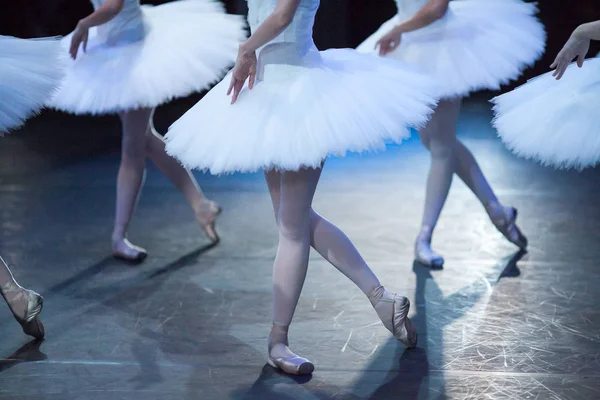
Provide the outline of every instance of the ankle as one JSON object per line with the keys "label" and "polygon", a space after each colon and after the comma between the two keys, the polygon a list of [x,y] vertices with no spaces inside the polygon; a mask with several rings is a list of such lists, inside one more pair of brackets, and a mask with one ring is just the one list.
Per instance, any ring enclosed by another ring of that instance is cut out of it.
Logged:
{"label": "ankle", "polygon": [[386,291],[384,287],[381,285],[376,288],[369,294],[368,293],[368,298],[372,306],[375,307],[381,300],[383,298]]}
{"label": "ankle", "polygon": [[425,242],[429,245],[431,243],[433,231],[433,227],[429,225],[422,225],[418,235],[417,238],[417,242]]}
{"label": "ankle", "polygon": [[280,344],[285,345],[283,346],[288,346],[288,337],[289,325],[282,325],[274,323],[269,334],[268,342],[269,350],[274,346]]}
{"label": "ankle", "polygon": [[122,231],[114,231],[111,236],[111,240],[113,244],[115,244],[124,241],[126,237],[124,232]]}

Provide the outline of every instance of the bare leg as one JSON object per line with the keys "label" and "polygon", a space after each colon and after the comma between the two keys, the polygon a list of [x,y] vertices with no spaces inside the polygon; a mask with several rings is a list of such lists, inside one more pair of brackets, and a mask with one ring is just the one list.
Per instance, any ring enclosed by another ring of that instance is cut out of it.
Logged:
{"label": "bare leg", "polygon": [[312,373],[314,366],[310,362],[295,355],[288,347],[288,329],[293,317],[306,276],[310,249],[310,214],[312,201],[322,169],[305,169],[297,172],[287,172],[279,173],[273,171],[271,177],[267,172],[267,181],[279,178],[279,202],[276,217],[279,233],[279,244],[273,268],[273,285],[274,289],[273,306],[273,324],[269,337],[269,363],[282,369],[287,372],[297,374],[307,374]]}
{"label": "bare leg", "polygon": [[149,119],[152,113],[152,109],[142,109],[125,112],[121,116],[123,131],[121,158],[121,162],[117,179],[117,191],[115,224],[112,236],[112,246],[115,256],[133,261],[140,261],[147,255],[145,250],[133,245],[126,239],[128,227],[137,204],[145,176],[147,135]]}
{"label": "bare leg", "polygon": [[269,338],[269,352],[272,362],[288,373],[302,373],[300,366],[312,365],[308,361],[297,356],[288,349],[288,331],[305,278],[310,245],[317,249],[320,254],[357,285],[368,297],[385,326],[401,341],[411,347],[415,346],[417,340],[416,333],[407,316],[410,304],[406,298],[387,292],[351,242],[343,232],[312,210],[312,200],[321,170],[304,170],[299,172],[283,172],[270,171],[265,174],[274,208],[280,235],[280,240],[274,268],[274,322]]}
{"label": "bare leg", "polygon": [[0,256],[0,292],[8,305],[15,318],[22,327],[25,333],[38,339],[44,338],[44,330],[43,326],[37,317],[42,310],[43,302],[42,296],[30,290],[25,289],[18,284],[14,278],[10,270],[2,258]]}
{"label": "bare leg", "polygon": [[505,237],[509,241],[523,249],[527,246],[527,239],[521,232],[516,224],[516,210],[511,207],[506,207],[501,204],[487,181],[473,155],[461,142],[457,140],[456,147],[456,172],[463,181],[477,197],[484,207],[492,222]]}
{"label": "bare leg", "polygon": [[435,111],[433,117],[419,133],[422,141],[431,154],[431,165],[427,182],[425,204],[420,233],[417,239],[415,249],[416,259],[424,264],[438,267],[443,265],[443,258],[431,250],[430,246],[433,232],[447,198],[455,169],[456,131],[461,102],[460,98],[454,100],[442,100]]}
{"label": "bare leg", "polygon": [[220,209],[219,205],[205,197],[192,173],[184,168],[173,158],[168,155],[165,150],[165,144],[162,137],[154,128],[152,117],[150,117],[148,141],[147,155],[154,163],[167,177],[185,197],[195,213],[196,218],[205,233],[212,242],[218,242],[219,238],[215,228],[216,220],[216,216],[220,213]]}
{"label": "bare leg", "polygon": [[[354,283],[368,296],[381,285],[379,280],[362,257],[356,248],[347,236],[336,226],[321,216],[311,208],[310,213],[310,244],[320,255],[334,266]],[[276,217],[279,213],[280,195],[280,181],[281,173],[274,171],[270,171],[265,174]]]}

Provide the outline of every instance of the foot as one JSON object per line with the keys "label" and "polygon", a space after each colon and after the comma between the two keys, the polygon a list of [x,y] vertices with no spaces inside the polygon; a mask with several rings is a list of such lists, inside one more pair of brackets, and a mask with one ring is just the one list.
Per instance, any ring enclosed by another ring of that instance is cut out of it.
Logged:
{"label": "foot", "polygon": [[221,213],[222,209],[220,205],[213,201],[209,200],[205,200],[195,208],[195,215],[197,220],[206,236],[208,237],[211,242],[215,243],[219,242],[220,239],[216,230],[216,220],[217,216]]}
{"label": "foot", "polygon": [[423,227],[420,234],[417,238],[415,245],[415,261],[425,266],[433,268],[442,268],[444,264],[444,258],[436,252],[431,248],[431,227]]}
{"label": "foot", "polygon": [[310,375],[314,370],[314,365],[308,360],[293,353],[288,346],[288,332],[289,326],[273,324],[269,337],[267,363],[274,368],[279,369],[286,373],[293,375]]}
{"label": "foot", "polygon": [[279,369],[288,374],[295,375],[310,375],[314,370],[314,364],[308,360],[293,353],[286,344],[278,343],[280,344],[269,345],[269,350],[267,359],[267,363],[274,368]]}
{"label": "foot", "polygon": [[385,327],[393,334],[395,338],[409,348],[413,348],[417,346],[418,342],[418,336],[414,327],[411,321],[408,317],[408,313],[410,308],[410,301],[406,297],[391,293],[384,289],[383,286],[379,286],[368,297]]}
{"label": "foot", "polygon": [[15,318],[22,328],[24,333],[39,340],[43,339],[45,334],[44,328],[39,318],[39,315],[43,308],[43,300],[42,296],[35,292],[21,287],[13,282],[3,286],[1,291]]}
{"label": "foot", "polygon": [[527,238],[522,233],[516,224],[516,221],[518,213],[517,209],[513,207],[505,207],[496,202],[486,205],[486,210],[492,222],[495,226],[503,235],[506,239],[521,249],[526,249],[528,242]]}
{"label": "foot", "polygon": [[131,243],[125,238],[120,238],[118,239],[113,239],[112,244],[112,248],[113,256],[117,259],[129,262],[136,263],[142,262],[147,256],[147,251],[140,247],[136,246]]}

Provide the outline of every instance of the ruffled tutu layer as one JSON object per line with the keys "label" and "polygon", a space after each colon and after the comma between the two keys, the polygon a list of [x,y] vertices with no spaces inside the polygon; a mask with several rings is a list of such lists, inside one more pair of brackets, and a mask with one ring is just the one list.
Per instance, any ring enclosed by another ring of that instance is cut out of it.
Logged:
{"label": "ruffled tutu layer", "polygon": [[0,133],[18,127],[28,118],[40,110],[53,93],[60,81],[62,68],[60,63],[62,54],[59,41],[55,38],[39,39],[21,39],[10,37],[0,36]]}
{"label": "ruffled tutu layer", "polygon": [[[400,46],[386,57],[416,65],[423,71],[433,76],[444,85],[443,97],[448,98],[465,96],[474,91],[485,89],[498,90],[501,85],[518,78],[524,69],[534,64],[544,52],[546,35],[543,26],[535,17],[537,9],[534,3],[525,3],[519,0],[454,0],[449,3],[449,9],[444,18],[425,28],[404,34]],[[411,17],[409,16],[397,16],[382,25],[380,29],[357,48],[362,52],[373,52],[376,42],[396,25]]]}
{"label": "ruffled tutu layer", "polygon": [[166,136],[168,152],[189,168],[208,170],[214,174],[255,171],[261,169],[296,170],[305,167],[318,167],[328,155],[343,156],[348,152],[358,152],[384,149],[386,141],[398,142],[410,136],[409,127],[420,127],[427,121],[439,89],[430,79],[395,62],[357,53],[348,49],[342,50],[315,51],[305,58],[311,61],[302,66],[278,64],[267,65],[263,72],[263,80],[256,83],[251,91],[245,87],[235,105],[230,105],[230,99],[226,94],[230,81],[229,75],[172,126]]}
{"label": "ruffled tutu layer", "polygon": [[588,59],[581,70],[573,63],[559,82],[549,73],[540,76],[514,90],[493,99],[495,114],[494,125],[503,141],[509,149],[519,156],[539,161],[543,164],[559,168],[575,168],[580,169],[595,165],[600,162],[600,115],[597,108],[600,103],[600,59]]}
{"label": "ruffled tutu layer", "polygon": [[[132,42],[108,43],[96,29],[91,30],[86,54],[81,52],[76,61],[71,60],[59,91],[50,103],[52,107],[75,114],[104,114],[146,107],[154,107],[173,99],[206,89],[220,79],[225,71],[232,66],[236,58],[239,44],[246,35],[243,17],[226,14],[222,4],[215,0],[181,0],[158,6],[142,6],[143,19],[146,33],[143,39]],[[68,36],[63,41],[64,51],[67,52],[72,38]]]}

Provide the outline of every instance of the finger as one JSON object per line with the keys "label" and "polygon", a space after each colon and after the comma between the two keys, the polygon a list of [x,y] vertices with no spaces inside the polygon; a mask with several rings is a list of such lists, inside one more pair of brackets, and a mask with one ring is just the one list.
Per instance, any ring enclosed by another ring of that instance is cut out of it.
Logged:
{"label": "finger", "polygon": [[384,42],[386,41],[382,42],[381,41],[380,48],[380,56],[383,56],[387,54],[388,50],[388,42]]}
{"label": "finger", "polygon": [[561,64],[560,62],[558,69],[557,68],[558,73],[556,79],[559,80],[561,79],[565,72],[568,66],[568,64],[564,62],[562,62]]}
{"label": "finger", "polygon": [[84,53],[88,53],[87,52],[88,36],[89,37],[87,33],[86,33],[83,40],[83,49]]}
{"label": "finger", "polygon": [[375,51],[379,46],[380,48],[381,39],[379,40],[375,43],[374,47]]}
{"label": "finger", "polygon": [[227,96],[229,96],[231,94],[235,84],[235,77],[232,75],[231,81],[227,92]]}
{"label": "finger", "polygon": [[231,104],[234,104],[237,100],[243,86],[243,82],[239,82],[234,86],[234,91]]}
{"label": "finger", "polygon": [[256,75],[256,71],[250,71],[249,78],[249,89],[252,90],[254,86]]}
{"label": "finger", "polygon": [[584,64],[585,59],[585,55],[579,55],[577,60],[577,64],[579,68],[582,68]]}

